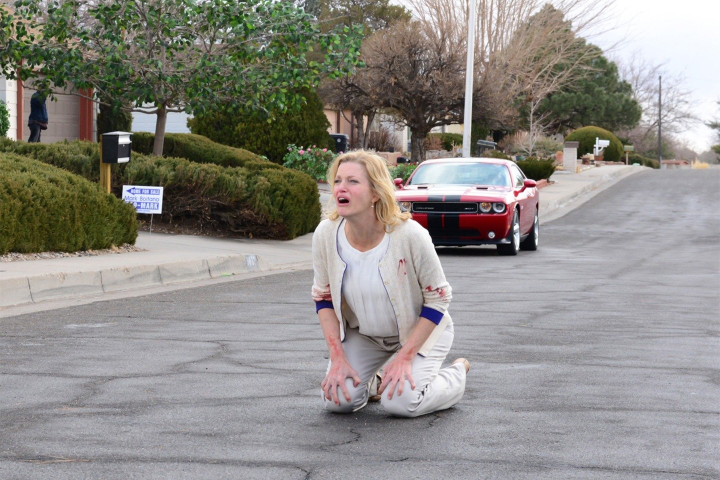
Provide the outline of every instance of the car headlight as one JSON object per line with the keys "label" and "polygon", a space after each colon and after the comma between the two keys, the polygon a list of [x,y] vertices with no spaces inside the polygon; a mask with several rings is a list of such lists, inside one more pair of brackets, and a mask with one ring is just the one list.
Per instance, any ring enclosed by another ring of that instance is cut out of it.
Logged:
{"label": "car headlight", "polygon": [[410,212],[412,209],[412,202],[402,201],[398,202],[397,202],[399,207],[402,212]]}
{"label": "car headlight", "polygon": [[501,213],[505,212],[506,208],[505,204],[501,202],[496,202],[492,204],[492,208],[495,213]]}
{"label": "car headlight", "polygon": [[484,213],[488,213],[491,211],[492,207],[491,203],[487,202],[483,202],[479,204],[480,211]]}

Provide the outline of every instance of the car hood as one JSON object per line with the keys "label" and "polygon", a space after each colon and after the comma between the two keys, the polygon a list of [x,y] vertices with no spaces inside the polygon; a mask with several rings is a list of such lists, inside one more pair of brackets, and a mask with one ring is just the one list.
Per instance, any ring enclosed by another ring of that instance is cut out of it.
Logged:
{"label": "car hood", "polygon": [[399,201],[427,201],[429,197],[441,197],[452,196],[461,198],[453,201],[496,201],[504,199],[513,192],[509,187],[487,186],[451,185],[410,185],[396,191],[396,199]]}

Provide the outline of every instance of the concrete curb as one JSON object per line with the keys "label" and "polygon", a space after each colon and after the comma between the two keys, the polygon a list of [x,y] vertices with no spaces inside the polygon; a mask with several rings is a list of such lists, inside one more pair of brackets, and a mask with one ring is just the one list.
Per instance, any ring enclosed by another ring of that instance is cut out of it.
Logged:
{"label": "concrete curb", "polygon": [[643,167],[629,166],[610,173],[606,174],[574,191],[553,200],[542,206],[542,190],[541,193],[541,204],[540,209],[541,218],[547,219],[551,216],[553,220],[558,218],[563,215],[550,215],[550,214],[579,199],[582,198],[586,201],[593,197],[587,195],[595,191],[599,191],[610,186],[618,180],[647,169]]}
{"label": "concrete curb", "polygon": [[0,280],[0,308],[53,300],[100,294],[132,289],[165,286],[185,282],[189,282],[230,276],[245,273],[270,270],[269,265],[257,255],[239,254],[198,260],[197,259],[152,265],[141,265],[128,267],[112,268],[95,271],[85,271],[66,273],[57,273]]}

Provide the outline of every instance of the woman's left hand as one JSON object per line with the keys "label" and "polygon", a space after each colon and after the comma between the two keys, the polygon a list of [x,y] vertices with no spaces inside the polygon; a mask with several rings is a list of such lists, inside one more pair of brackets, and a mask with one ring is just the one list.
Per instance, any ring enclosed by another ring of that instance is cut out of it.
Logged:
{"label": "woman's left hand", "polygon": [[402,395],[405,385],[405,381],[409,381],[412,390],[415,390],[415,383],[411,374],[412,370],[412,360],[406,358],[399,353],[394,359],[383,368],[382,381],[378,393],[380,396],[389,387],[388,399],[392,398],[397,386],[398,388],[398,396]]}

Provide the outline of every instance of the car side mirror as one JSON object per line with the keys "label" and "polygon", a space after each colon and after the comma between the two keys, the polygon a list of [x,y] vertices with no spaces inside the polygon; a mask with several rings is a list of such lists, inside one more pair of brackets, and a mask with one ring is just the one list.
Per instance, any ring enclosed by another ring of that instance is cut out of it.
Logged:
{"label": "car side mirror", "polygon": [[525,179],[524,182],[524,187],[527,188],[534,188],[537,186],[537,182],[535,180],[529,179]]}
{"label": "car side mirror", "polygon": [[403,179],[401,178],[395,178],[394,181],[394,183],[397,189],[398,189],[402,188],[403,184]]}

